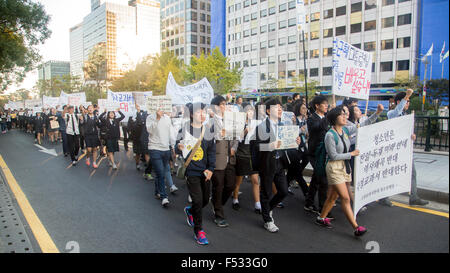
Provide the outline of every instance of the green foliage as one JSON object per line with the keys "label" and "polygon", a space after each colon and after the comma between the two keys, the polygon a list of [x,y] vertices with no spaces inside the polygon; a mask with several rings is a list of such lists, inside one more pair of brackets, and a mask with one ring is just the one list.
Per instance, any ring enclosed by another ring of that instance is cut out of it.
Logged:
{"label": "green foliage", "polygon": [[416,92],[418,91],[421,95],[422,93],[422,89],[423,85],[422,84],[417,76],[415,76],[411,78],[412,77],[404,78],[404,77],[389,79],[395,84],[394,88],[397,92],[404,91],[406,91],[406,89],[412,89]]}
{"label": "green foliage", "polygon": [[430,81],[427,81],[426,86],[427,84],[427,96],[431,97],[433,99],[437,99],[442,100],[443,96],[444,97],[448,99],[449,95],[449,80],[447,79],[434,79]]}
{"label": "green foliage", "polygon": [[81,86],[81,79],[77,76],[73,76],[69,74],[60,76],[53,78],[50,80],[39,80],[36,86],[39,92],[40,97],[44,96],[58,97],[62,91],[69,93],[73,93],[80,92]]}
{"label": "green foliage", "polygon": [[229,61],[220,51],[217,46],[210,55],[206,56],[202,53],[199,58],[193,56],[190,64],[187,68],[185,77],[187,82],[196,82],[206,77],[217,94],[224,94],[229,93],[239,86],[241,80],[242,70],[236,67],[230,70],[230,65]]}
{"label": "green foliage", "polygon": [[40,61],[41,57],[38,52],[36,46],[42,43],[51,36],[51,32],[48,28],[48,24],[51,16],[47,15],[42,4],[35,1],[25,0],[0,0],[0,92],[3,92],[10,84],[22,82],[26,73],[34,69],[36,64]]}
{"label": "green foliage", "polygon": [[94,46],[90,52],[89,56],[87,61],[85,61],[83,69],[85,77],[85,85],[95,86],[100,99],[106,93],[107,78],[108,70],[106,52],[106,43],[99,43]]}
{"label": "green foliage", "polygon": [[[304,74],[300,74],[291,79],[291,84],[289,85],[294,87],[290,90],[290,91],[294,93],[300,93],[301,96],[304,96],[306,94],[305,89],[305,79]],[[307,85],[308,97],[311,98],[315,95],[315,92],[318,92],[322,89],[318,88],[319,82],[315,80],[308,80]]]}

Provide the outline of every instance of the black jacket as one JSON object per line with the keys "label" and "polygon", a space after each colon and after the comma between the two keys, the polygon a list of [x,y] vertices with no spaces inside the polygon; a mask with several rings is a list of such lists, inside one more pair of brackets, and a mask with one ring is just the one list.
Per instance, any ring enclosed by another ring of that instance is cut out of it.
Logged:
{"label": "black jacket", "polygon": [[329,124],[325,114],[325,117],[321,119],[316,113],[314,113],[308,117],[307,121],[308,133],[309,131],[308,147],[309,155],[314,156],[315,150],[324,139],[325,135],[327,132],[329,128]]}
{"label": "black jacket", "polygon": [[91,135],[98,136],[98,129],[101,125],[101,123],[98,117],[94,115],[94,117],[90,117],[89,115],[85,115],[83,118],[83,122],[80,127],[82,126],[84,132],[83,132],[85,136]]}
{"label": "black jacket", "polygon": [[120,121],[121,121],[125,118],[124,114],[120,111],[119,110],[120,117],[118,118],[114,118],[111,123],[111,121],[109,118],[105,118],[106,112],[102,113],[100,116],[101,121],[105,127],[106,129],[106,139],[119,139],[120,137]]}

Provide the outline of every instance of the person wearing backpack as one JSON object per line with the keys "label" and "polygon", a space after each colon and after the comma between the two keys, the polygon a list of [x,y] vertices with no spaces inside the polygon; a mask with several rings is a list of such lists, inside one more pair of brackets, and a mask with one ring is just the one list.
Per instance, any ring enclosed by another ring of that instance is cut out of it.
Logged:
{"label": "person wearing backpack", "polygon": [[320,215],[316,219],[316,224],[329,228],[332,228],[330,219],[326,217],[333,207],[338,197],[341,199],[341,207],[347,219],[353,227],[355,236],[363,236],[367,231],[366,227],[359,226],[354,218],[346,183],[351,181],[351,171],[350,161],[351,157],[359,155],[359,149],[349,152],[350,146],[349,136],[358,129],[352,126],[350,130],[345,127],[347,123],[346,115],[341,105],[331,110],[327,116],[328,121],[332,127],[326,133],[324,141],[328,158],[326,165],[326,172],[328,183],[328,195]]}
{"label": "person wearing backpack", "polygon": [[194,146],[186,156],[186,161],[184,164],[187,187],[192,200],[192,205],[184,208],[188,225],[194,228],[194,237],[197,243],[203,245],[210,244],[202,227],[202,209],[208,205],[211,194],[211,179],[215,168],[216,158],[216,146],[214,138],[209,139],[204,137],[206,130],[213,130],[213,128],[202,125],[206,118],[205,104],[201,103],[188,104],[190,116],[190,123],[181,128],[178,134],[175,148],[175,152],[180,155],[184,155],[182,151],[185,148],[182,142],[189,136],[198,139]]}

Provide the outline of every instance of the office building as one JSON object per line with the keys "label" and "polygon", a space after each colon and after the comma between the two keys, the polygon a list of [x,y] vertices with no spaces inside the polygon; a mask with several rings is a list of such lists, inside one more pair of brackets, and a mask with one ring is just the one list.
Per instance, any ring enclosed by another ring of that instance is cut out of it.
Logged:
{"label": "office building", "polygon": [[56,78],[60,78],[65,75],[69,75],[70,73],[70,64],[69,62],[61,61],[56,61],[52,60],[54,61],[49,61],[43,64],[38,67],[38,79],[41,80],[48,80]]}

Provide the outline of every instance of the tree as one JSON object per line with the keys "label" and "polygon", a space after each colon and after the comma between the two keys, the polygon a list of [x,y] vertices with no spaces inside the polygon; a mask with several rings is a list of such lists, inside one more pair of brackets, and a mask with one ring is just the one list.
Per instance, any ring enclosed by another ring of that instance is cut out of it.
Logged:
{"label": "tree", "polygon": [[398,77],[393,79],[389,79],[395,84],[394,88],[397,92],[404,91],[409,88],[419,92],[421,95],[422,91],[422,85],[418,77],[414,76],[415,77],[407,77],[409,78],[402,77]]}
{"label": "tree", "polygon": [[[296,93],[300,93],[301,95],[305,95],[305,85],[304,74],[300,74],[297,76],[292,78],[291,81],[290,86],[294,87],[289,91]],[[320,88],[318,88],[319,82],[315,80],[309,80],[307,83],[308,98],[312,98],[315,94],[315,93],[320,91]]]}
{"label": "tree", "polygon": [[200,57],[193,56],[191,60],[190,66],[187,67],[186,76],[186,80],[190,82],[196,82],[206,77],[216,93],[221,94],[229,93],[239,86],[241,80],[242,70],[237,67],[230,70],[230,64],[228,58],[221,53],[217,46],[210,55],[206,56],[202,53]]}
{"label": "tree", "polygon": [[42,4],[34,1],[28,0],[16,1],[18,0],[0,0],[0,12],[1,16],[0,21],[0,92],[2,93],[10,84],[22,82],[26,73],[34,69],[41,58],[36,47],[50,37],[51,32],[48,28],[48,24],[51,16],[47,15]]}
{"label": "tree", "polygon": [[108,69],[106,53],[106,45],[104,42],[96,44],[91,50],[88,59],[84,64],[83,70],[85,75],[85,85],[95,85],[100,98],[102,98],[102,94],[107,92],[103,92],[103,90],[107,84]]}
{"label": "tree", "polygon": [[439,99],[437,100],[441,101],[444,99],[448,100],[449,98],[449,80],[447,79],[434,79],[430,81],[427,81],[426,86],[427,84],[427,96],[428,96],[433,99]]}
{"label": "tree", "polygon": [[68,93],[72,93],[79,92],[81,88],[81,79],[77,76],[73,76],[69,74],[58,76],[53,78],[49,80],[39,80],[36,85],[37,90],[38,89],[40,97],[45,96],[57,97],[61,95],[61,91]]}

